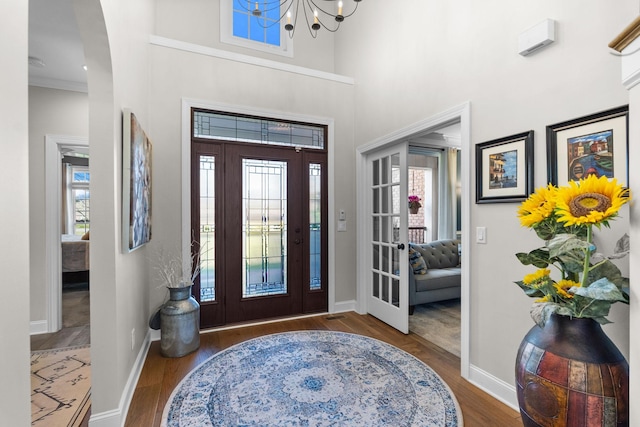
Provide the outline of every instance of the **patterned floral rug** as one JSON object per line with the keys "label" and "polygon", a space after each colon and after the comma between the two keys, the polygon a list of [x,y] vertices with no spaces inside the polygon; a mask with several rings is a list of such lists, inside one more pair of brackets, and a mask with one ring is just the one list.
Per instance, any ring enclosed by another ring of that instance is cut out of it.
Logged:
{"label": "patterned floral rug", "polygon": [[32,426],[50,426],[63,427],[80,425],[90,406],[90,346],[83,346],[49,350],[35,351],[31,353],[31,394]]}
{"label": "patterned floral rug", "polygon": [[375,339],[347,333],[327,331],[301,331],[264,336],[241,343],[216,354],[196,368],[175,388],[164,410],[162,424],[167,427],[188,426],[436,426],[450,427],[462,426],[462,419],[458,404],[450,389],[434,371],[415,357],[395,347]]}

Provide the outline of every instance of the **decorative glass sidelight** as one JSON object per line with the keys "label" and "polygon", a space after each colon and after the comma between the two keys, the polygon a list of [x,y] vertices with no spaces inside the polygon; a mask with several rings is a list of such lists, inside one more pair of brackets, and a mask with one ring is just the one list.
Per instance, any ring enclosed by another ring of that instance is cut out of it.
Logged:
{"label": "decorative glass sidelight", "polygon": [[215,185],[215,157],[211,156],[200,156],[200,234],[199,238],[200,248],[200,303],[216,301],[215,282],[215,240],[216,236],[215,217],[216,204]]}
{"label": "decorative glass sidelight", "polygon": [[321,164],[309,164],[309,234],[310,238],[309,249],[309,261],[310,265],[309,290],[315,290],[322,289],[322,260],[321,256],[322,240],[321,225],[322,187]]}
{"label": "decorative glass sidelight", "polygon": [[242,254],[243,272],[242,297],[247,298],[271,295],[286,294],[288,290],[287,281],[287,162],[250,159],[243,159],[242,164],[243,187],[242,224],[242,235],[243,243]]}

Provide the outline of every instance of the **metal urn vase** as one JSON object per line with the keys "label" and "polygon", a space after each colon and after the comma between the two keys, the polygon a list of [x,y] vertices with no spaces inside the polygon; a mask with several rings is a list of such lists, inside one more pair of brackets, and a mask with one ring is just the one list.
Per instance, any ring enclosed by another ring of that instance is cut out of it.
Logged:
{"label": "metal urn vase", "polygon": [[600,323],[590,318],[573,318],[553,314],[544,327],[534,326],[524,338],[518,351],[516,366],[516,377],[517,395],[524,427],[578,426],[585,427],[628,426],[629,380],[628,363],[618,349],[602,330]]}
{"label": "metal urn vase", "polygon": [[200,344],[199,328],[200,316],[200,307],[198,303],[191,295],[191,285],[174,288],[168,288],[170,293],[169,300],[162,307],[160,311],[161,349],[161,354],[166,357],[180,357],[188,354],[198,349]]}

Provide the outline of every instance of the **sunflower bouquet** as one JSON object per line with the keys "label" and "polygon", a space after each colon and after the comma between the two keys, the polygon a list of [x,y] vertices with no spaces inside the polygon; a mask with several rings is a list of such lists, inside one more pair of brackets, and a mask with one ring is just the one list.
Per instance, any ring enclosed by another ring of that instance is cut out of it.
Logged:
{"label": "sunflower bouquet", "polygon": [[630,248],[627,234],[617,242],[615,253],[609,257],[597,252],[593,240],[593,228],[609,227],[609,221],[616,218],[621,207],[630,200],[629,190],[624,188],[614,179],[591,175],[583,179],[569,182],[567,186],[557,187],[550,184],[535,191],[518,209],[518,215],[522,226],[531,228],[545,242],[544,246],[527,253],[517,253],[516,256],[523,265],[530,265],[539,269],[516,282],[528,296],[536,298],[531,311],[532,318],[542,328],[552,313],[576,318],[592,318],[602,324],[610,323],[606,318],[613,303],[618,302],[629,303],[628,278],[622,277],[621,272],[611,260],[625,256]]}

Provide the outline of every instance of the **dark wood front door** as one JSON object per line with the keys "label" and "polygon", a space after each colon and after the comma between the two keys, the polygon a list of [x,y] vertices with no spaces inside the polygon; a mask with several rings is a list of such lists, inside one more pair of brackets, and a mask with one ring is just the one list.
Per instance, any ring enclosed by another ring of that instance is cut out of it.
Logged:
{"label": "dark wood front door", "polygon": [[326,154],[297,150],[293,148],[245,143],[193,140],[192,148],[192,234],[198,243],[193,249],[200,252],[201,273],[195,282],[194,293],[201,305],[201,326],[205,327],[327,310],[326,261],[326,210]]}

